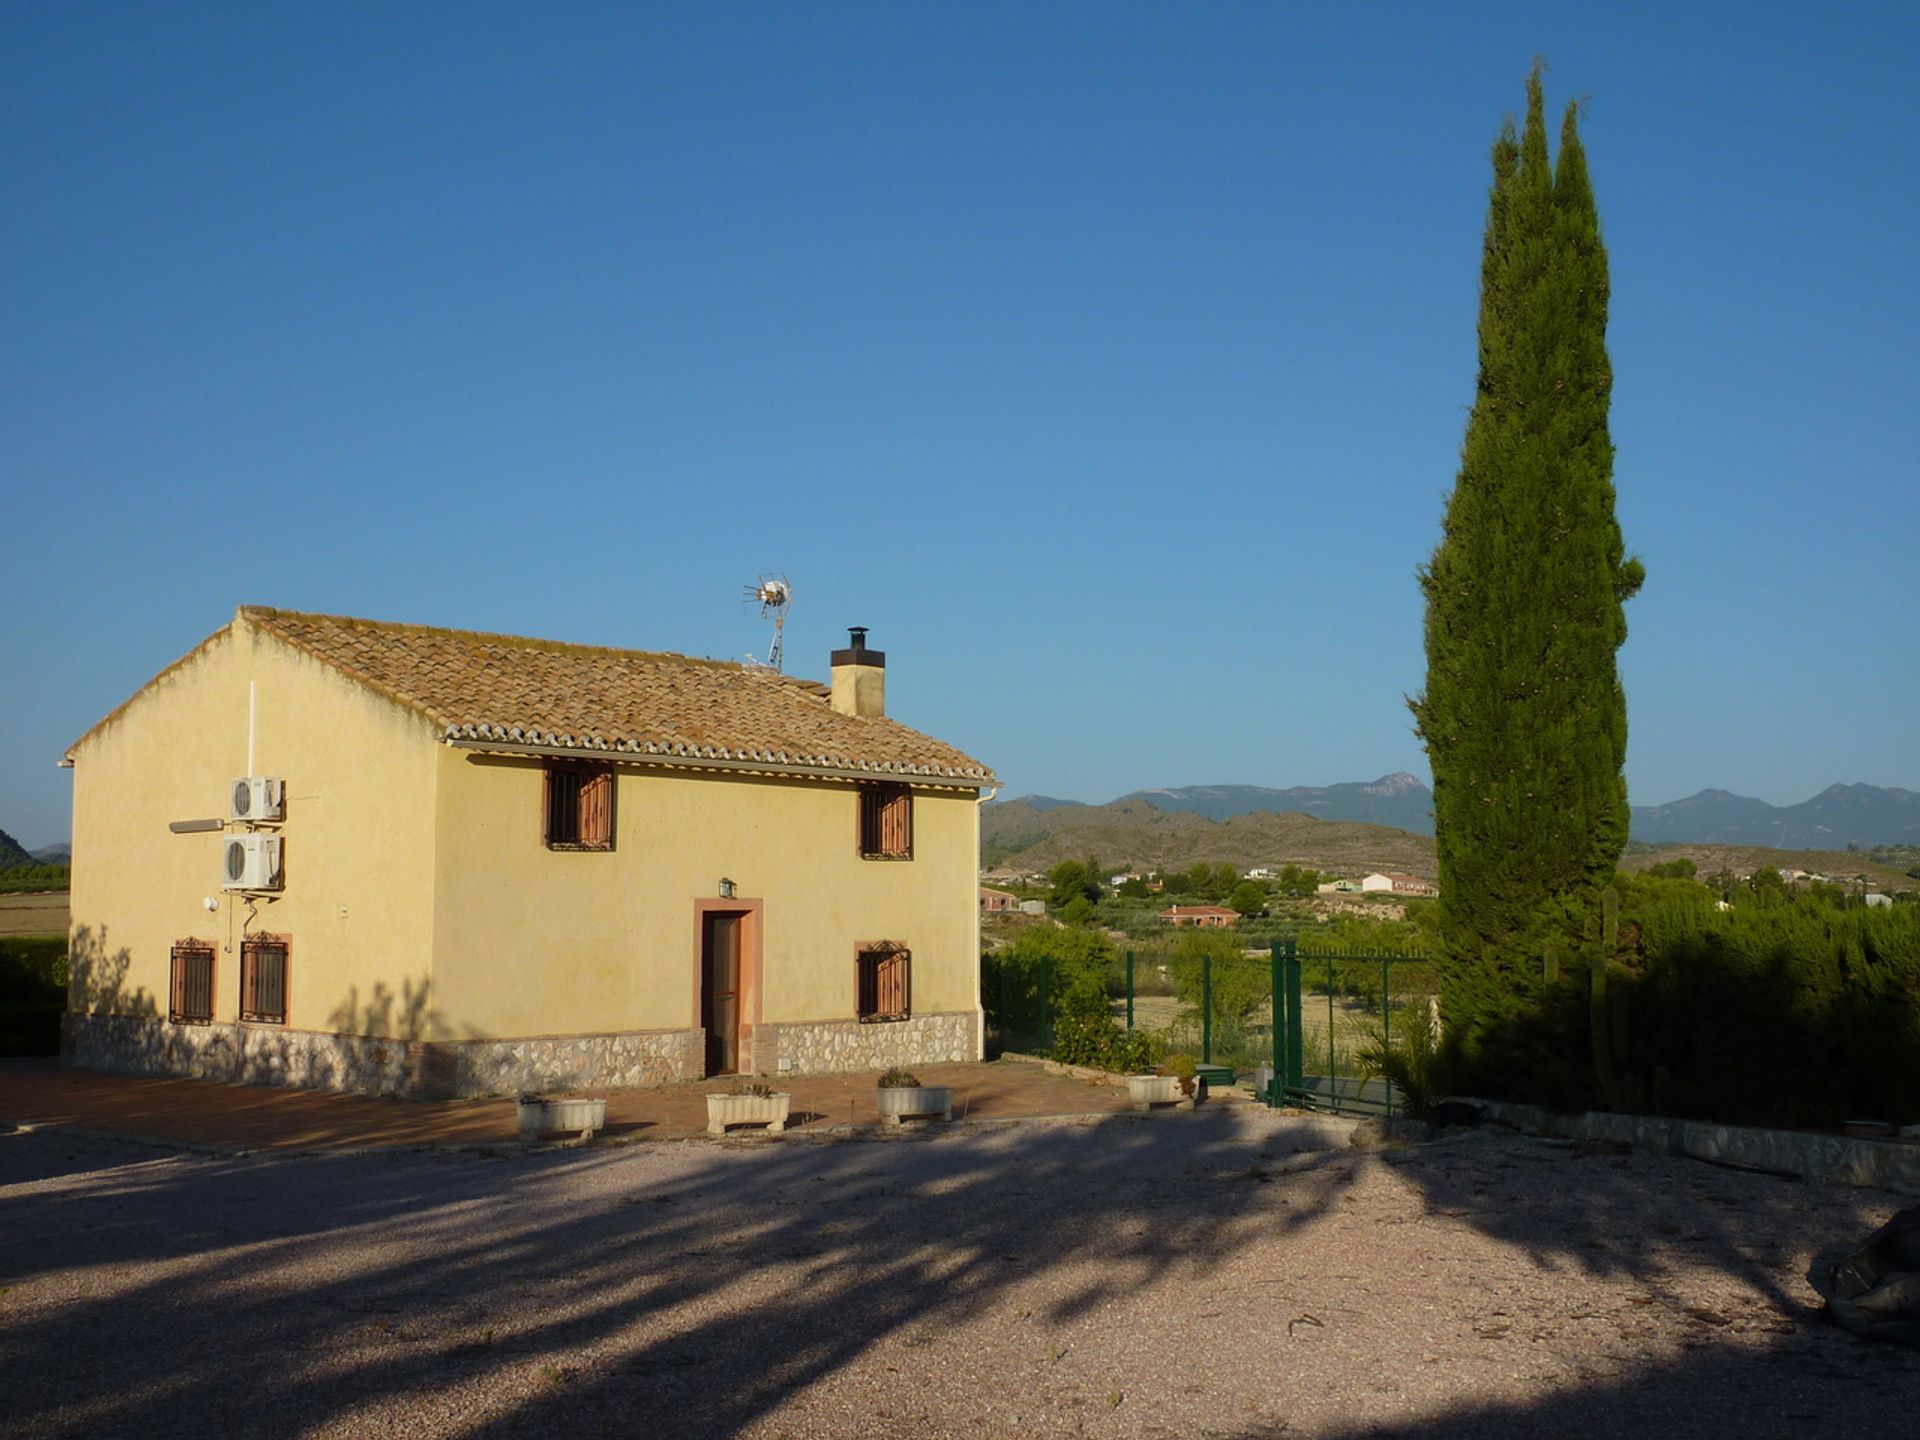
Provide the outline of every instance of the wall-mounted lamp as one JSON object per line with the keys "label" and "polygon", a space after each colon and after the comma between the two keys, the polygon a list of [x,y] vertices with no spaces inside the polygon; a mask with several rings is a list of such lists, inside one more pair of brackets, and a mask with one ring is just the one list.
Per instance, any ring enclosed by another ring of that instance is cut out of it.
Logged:
{"label": "wall-mounted lamp", "polygon": [[729,899],[736,897],[736,884],[731,878],[722,878],[719,882],[719,897]]}

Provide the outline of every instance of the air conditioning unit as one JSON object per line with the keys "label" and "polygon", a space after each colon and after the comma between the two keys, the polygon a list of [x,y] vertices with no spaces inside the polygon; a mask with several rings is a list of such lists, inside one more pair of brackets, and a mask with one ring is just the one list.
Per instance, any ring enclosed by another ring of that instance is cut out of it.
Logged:
{"label": "air conditioning unit", "polygon": [[280,778],[251,776],[236,778],[230,786],[229,819],[236,822],[260,823],[281,821],[284,814],[284,785]]}
{"label": "air conditioning unit", "polygon": [[223,842],[222,889],[230,891],[278,890],[281,886],[281,837],[262,833],[227,836]]}

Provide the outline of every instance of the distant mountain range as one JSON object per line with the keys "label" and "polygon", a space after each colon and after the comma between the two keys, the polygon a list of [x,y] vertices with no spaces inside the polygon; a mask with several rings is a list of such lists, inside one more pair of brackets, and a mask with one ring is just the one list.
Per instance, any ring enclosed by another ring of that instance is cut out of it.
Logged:
{"label": "distant mountain range", "polygon": [[1652,843],[1706,843],[1760,845],[1784,849],[1839,850],[1850,846],[1920,845],[1920,794],[1892,787],[1834,784],[1807,801],[1780,808],[1759,800],[1712,788],[1666,805],[1633,808],[1632,838]]}
{"label": "distant mountain range", "polygon": [[[1671,804],[1632,807],[1632,838],[1643,842],[1752,845],[1799,850],[1840,850],[1849,846],[1920,844],[1920,794],[1899,788],[1836,784],[1809,800],[1786,808],[1712,788]],[[1298,812],[1320,819],[1383,825],[1427,836],[1433,835],[1432,791],[1414,775],[1399,771],[1373,781],[1281,789],[1244,785],[1211,785],[1135,791],[1112,803],[1140,802],[1159,811],[1194,814],[1215,821],[1264,812]],[[1029,833],[1048,828],[1034,823],[1038,816],[1064,810],[1098,808],[1042,795],[1000,803],[1024,806],[1021,817]]]}
{"label": "distant mountain range", "polygon": [[[1211,785],[1134,791],[1111,803],[1138,801],[1163,811],[1192,813],[1216,821],[1254,813],[1287,812],[1306,814],[1316,818],[1378,824],[1427,835],[1433,834],[1432,797],[1427,785],[1411,774],[1399,771],[1371,782],[1353,782],[1317,787],[1303,786],[1279,789],[1247,785]],[[1020,801],[1039,813],[1068,807],[1091,808],[1078,802],[1031,795]]]}

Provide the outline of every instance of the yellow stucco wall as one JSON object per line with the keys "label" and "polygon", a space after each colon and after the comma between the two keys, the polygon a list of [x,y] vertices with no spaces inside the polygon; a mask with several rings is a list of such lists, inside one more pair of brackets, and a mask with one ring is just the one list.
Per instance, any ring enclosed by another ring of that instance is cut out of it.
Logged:
{"label": "yellow stucco wall", "polygon": [[760,901],[762,950],[761,1022],[855,1019],[855,952],[860,942],[898,940],[912,950],[914,1012],[972,1011],[978,1002],[977,801],[972,792],[915,791],[913,860],[866,861],[856,853],[857,795],[853,785],[647,769],[618,773],[616,848],[611,853],[550,851],[542,844],[542,762],[442,751],[435,920],[436,1038],[450,1040],[694,1026],[699,961],[695,900],[716,898],[722,876],[734,880],[741,901]]}
{"label": "yellow stucco wall", "polygon": [[[215,1020],[237,1019],[240,937],[247,930],[292,936],[288,1024],[295,1029],[410,1037],[424,1034],[431,947],[432,822],[438,750],[426,721],[241,623],[168,671],[76,750],[74,767],[73,1010],[97,1014],[166,1014],[172,943],[188,937],[216,942]],[[244,900],[219,889],[222,833],[171,834],[169,821],[226,816],[229,781],[246,773],[250,681],[254,691],[254,772],[286,781],[283,898],[258,903],[250,923]]]}

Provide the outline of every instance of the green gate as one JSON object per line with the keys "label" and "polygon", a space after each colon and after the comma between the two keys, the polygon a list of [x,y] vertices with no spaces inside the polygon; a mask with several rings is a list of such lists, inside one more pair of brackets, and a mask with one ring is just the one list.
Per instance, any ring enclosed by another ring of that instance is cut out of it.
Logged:
{"label": "green gate", "polygon": [[1368,1063],[1368,1055],[1405,1046],[1417,1025],[1433,1036],[1436,977],[1429,959],[1411,954],[1357,954],[1328,949],[1302,955],[1294,938],[1272,946],[1273,1024],[1272,1078],[1263,1098],[1270,1104],[1375,1114],[1394,1114],[1404,1103],[1395,1086]]}

